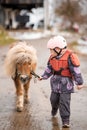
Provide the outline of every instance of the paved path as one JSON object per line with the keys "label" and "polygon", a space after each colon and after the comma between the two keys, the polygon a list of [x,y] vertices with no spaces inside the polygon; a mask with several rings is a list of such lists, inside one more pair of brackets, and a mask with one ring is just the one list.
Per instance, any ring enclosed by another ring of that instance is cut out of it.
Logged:
{"label": "paved path", "polygon": [[[8,50],[8,46],[4,47],[1,47],[0,50],[0,130],[63,130],[61,126],[61,120],[59,114],[57,114],[56,118],[52,118],[50,113],[51,109],[49,98],[50,98],[50,89],[49,80],[43,81],[37,81],[37,83],[34,83],[34,80],[32,79],[29,93],[30,97],[30,101],[28,105],[25,105],[23,112],[20,113],[16,112],[15,107],[15,88],[13,83],[12,80],[5,75],[3,65],[5,56]],[[87,57],[84,57],[80,55],[79,57],[81,61],[81,71],[82,71],[85,82],[84,83],[85,88],[80,91],[77,91],[76,89],[76,93],[72,94],[71,111],[71,128],[65,130],[86,130],[87,128],[87,80],[86,82],[87,76],[87,67],[86,65],[87,61]],[[49,52],[46,48],[46,43],[48,39],[42,39],[38,40],[32,40],[28,41],[28,43],[33,45],[37,50],[38,60],[37,73],[40,74],[42,73],[46,64],[49,53]]]}

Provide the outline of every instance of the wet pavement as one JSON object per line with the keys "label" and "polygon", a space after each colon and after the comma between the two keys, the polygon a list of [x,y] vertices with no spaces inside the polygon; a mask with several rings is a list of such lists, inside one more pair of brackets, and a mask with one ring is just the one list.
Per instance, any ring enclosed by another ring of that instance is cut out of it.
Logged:
{"label": "wet pavement", "polygon": [[[30,97],[29,104],[25,104],[23,112],[16,112],[15,105],[16,96],[15,92],[15,88],[13,83],[11,79],[5,75],[5,71],[3,66],[4,62],[4,59],[9,47],[7,46],[3,47],[0,47],[0,130],[64,130],[62,127],[61,118],[60,120],[59,112],[54,119],[51,116],[51,107],[49,97],[50,99],[50,88],[49,79],[45,81],[37,81],[36,84],[34,78],[32,79],[29,92]],[[75,93],[73,95],[72,93],[71,110],[71,126],[69,129],[64,129],[66,130],[86,130],[87,128],[87,80],[86,82],[87,76],[87,64],[86,66],[87,60],[87,56],[79,55],[79,58],[81,62],[81,69],[84,80],[84,87],[83,89],[79,91],[75,89]],[[37,50],[38,60],[38,64],[36,72],[41,75],[46,65],[48,58],[49,52],[46,47],[46,44],[48,40],[48,38],[42,38],[44,39],[29,40],[28,43],[33,45]]]}

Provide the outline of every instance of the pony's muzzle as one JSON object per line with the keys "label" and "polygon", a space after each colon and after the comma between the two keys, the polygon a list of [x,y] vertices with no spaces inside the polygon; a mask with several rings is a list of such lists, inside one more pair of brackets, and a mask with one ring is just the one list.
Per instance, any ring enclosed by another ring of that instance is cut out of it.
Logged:
{"label": "pony's muzzle", "polygon": [[28,79],[29,81],[29,76],[25,75],[21,75],[20,77],[20,81],[23,83],[27,83]]}

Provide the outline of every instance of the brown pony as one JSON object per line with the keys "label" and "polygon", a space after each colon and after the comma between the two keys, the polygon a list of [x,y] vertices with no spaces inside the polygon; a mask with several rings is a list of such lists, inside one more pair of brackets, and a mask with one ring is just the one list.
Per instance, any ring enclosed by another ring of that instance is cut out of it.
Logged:
{"label": "brown pony", "polygon": [[28,93],[31,77],[32,79],[32,72],[34,72],[36,68],[37,62],[37,58],[36,51],[34,47],[30,46],[27,45],[26,42],[18,42],[14,44],[10,47],[10,48],[6,56],[5,63],[5,68],[8,75],[13,79],[16,89],[17,98],[16,105],[17,112],[18,110],[19,112],[23,110],[24,102],[27,103],[28,101]]}

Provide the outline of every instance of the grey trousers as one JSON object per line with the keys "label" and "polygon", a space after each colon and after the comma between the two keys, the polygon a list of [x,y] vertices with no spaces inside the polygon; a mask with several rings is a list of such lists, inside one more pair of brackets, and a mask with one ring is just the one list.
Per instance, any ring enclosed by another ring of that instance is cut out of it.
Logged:
{"label": "grey trousers", "polygon": [[62,123],[69,123],[70,117],[70,107],[71,93],[60,93],[62,94],[58,93],[51,92],[50,100],[51,102],[52,110],[58,111],[57,110],[59,109],[60,114],[62,121]]}

